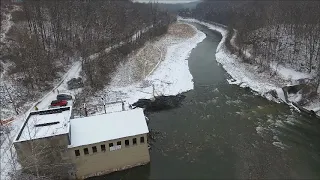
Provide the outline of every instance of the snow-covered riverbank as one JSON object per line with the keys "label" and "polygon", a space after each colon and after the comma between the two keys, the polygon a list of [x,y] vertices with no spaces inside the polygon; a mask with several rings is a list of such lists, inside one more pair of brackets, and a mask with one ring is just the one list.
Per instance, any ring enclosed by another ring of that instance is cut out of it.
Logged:
{"label": "snow-covered riverbank", "polygon": [[[248,65],[243,63],[242,64],[240,59],[235,55],[230,54],[230,53],[226,47],[226,40],[228,32],[225,26],[219,26],[207,23],[193,19],[182,19],[185,21],[198,23],[207,27],[212,30],[219,32],[222,36],[222,39],[219,44],[216,51],[216,59],[231,76],[233,79],[227,80],[231,84],[236,84],[242,87],[250,87],[254,91],[258,92],[262,95],[271,90],[278,88],[276,84],[263,81],[266,77],[257,74],[254,68],[252,68]],[[271,98],[270,96],[266,98]]]}
{"label": "snow-covered riverbank", "polygon": [[[276,68],[274,69],[276,74],[272,76],[270,71],[258,72],[258,66],[253,65],[245,63],[243,63],[242,59],[231,53],[226,46],[228,31],[226,26],[218,24],[212,24],[204,22],[194,19],[186,19],[180,18],[180,20],[188,22],[198,23],[207,27],[210,29],[220,33],[222,35],[222,39],[217,48],[216,53],[216,60],[219,62],[232,78],[227,81],[231,84],[235,84],[241,87],[248,87],[255,92],[268,99],[276,102],[280,102],[285,101],[283,92],[282,87],[289,85],[292,78],[293,77],[297,79],[306,77],[310,76],[303,73],[294,71],[294,70],[282,67],[282,69]],[[310,110],[318,109],[316,108],[320,106],[320,101],[314,100],[304,107]],[[230,43],[235,49],[240,49],[235,45],[236,33],[234,33],[231,38]],[[269,92],[274,90],[279,98],[274,98]],[[246,53],[245,56],[250,56],[250,54]],[[291,77],[289,79],[286,77]]]}
{"label": "snow-covered riverbank", "polygon": [[[142,98],[151,98],[155,95],[175,95],[193,89],[193,85],[192,76],[189,70],[187,59],[192,49],[196,47],[198,43],[202,42],[205,39],[206,35],[195,27],[191,25],[187,25],[194,31],[194,35],[188,38],[178,37],[171,34],[166,35],[151,44],[147,42],[146,46],[152,45],[156,51],[160,51],[160,54],[156,57],[150,56],[151,59],[146,63],[152,64],[152,68],[148,67],[145,73],[143,68],[134,68],[132,60],[121,66],[118,69],[111,81],[110,85],[106,87],[103,93],[106,95],[108,102],[117,101],[121,100],[131,104]],[[133,78],[135,73],[144,75],[143,79],[136,81],[131,81],[130,78]],[[91,100],[92,104],[99,103],[98,98]],[[99,95],[103,97],[103,94]]]}
{"label": "snow-covered riverbank", "polygon": [[184,39],[180,38],[175,38],[168,36],[160,40],[167,45],[166,50],[165,58],[157,67],[153,72],[142,81],[133,84],[128,86],[120,87],[112,84],[106,89],[110,89],[111,93],[110,92],[109,96],[116,96],[113,98],[119,99],[119,98],[131,104],[135,102],[141,98],[152,98],[153,94],[153,85],[154,87],[154,93],[157,95],[174,95],[193,89],[193,85],[192,76],[189,70],[188,63],[186,60],[191,52],[192,49],[196,47],[196,45],[205,39],[205,34],[198,30],[194,26],[190,26],[195,30],[195,35],[191,38]]}

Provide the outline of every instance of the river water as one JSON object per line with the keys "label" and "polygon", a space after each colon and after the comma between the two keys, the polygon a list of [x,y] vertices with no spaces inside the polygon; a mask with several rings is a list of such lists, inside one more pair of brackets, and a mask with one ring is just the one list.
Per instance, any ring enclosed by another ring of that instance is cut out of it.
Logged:
{"label": "river water", "polygon": [[215,53],[217,46],[221,39],[220,35],[200,25],[195,26],[208,35],[206,39],[193,49],[188,60],[190,71],[194,79],[194,90],[185,93],[186,97],[181,107],[174,109],[153,113],[149,116],[150,120],[149,129],[158,133],[150,151],[151,163],[147,165],[120,172],[113,173],[105,176],[97,177],[91,179],[198,179],[236,178],[247,179],[274,178],[320,179],[320,120],[297,113],[285,105],[271,102],[255,94],[248,89],[241,88],[235,85],[229,85],[225,79],[231,78],[222,67],[215,61]]}

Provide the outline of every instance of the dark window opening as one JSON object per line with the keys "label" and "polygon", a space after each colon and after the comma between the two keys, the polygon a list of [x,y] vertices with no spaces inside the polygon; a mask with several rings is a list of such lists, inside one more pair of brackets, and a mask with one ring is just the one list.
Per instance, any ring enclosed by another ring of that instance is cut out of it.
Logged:
{"label": "dark window opening", "polygon": [[84,148],[84,154],[87,155],[89,154],[88,148]]}
{"label": "dark window opening", "polygon": [[135,138],[133,138],[133,145],[136,145],[137,143],[137,139]]}
{"label": "dark window opening", "polygon": [[93,153],[96,153],[97,152],[97,148],[98,147],[94,146],[92,148]]}
{"label": "dark window opening", "polygon": [[80,156],[80,151],[79,150],[75,150],[75,154],[76,156]]}
{"label": "dark window opening", "polygon": [[113,143],[109,143],[109,147],[113,147]]}
{"label": "dark window opening", "polygon": [[125,146],[129,146],[129,140],[125,140]]}
{"label": "dark window opening", "polygon": [[106,151],[106,149],[105,145],[101,145],[101,151]]}
{"label": "dark window opening", "polygon": [[121,141],[119,141],[118,140],[117,145],[121,145]]}
{"label": "dark window opening", "polygon": [[144,142],[144,137],[140,137],[140,143],[144,143],[145,141]]}

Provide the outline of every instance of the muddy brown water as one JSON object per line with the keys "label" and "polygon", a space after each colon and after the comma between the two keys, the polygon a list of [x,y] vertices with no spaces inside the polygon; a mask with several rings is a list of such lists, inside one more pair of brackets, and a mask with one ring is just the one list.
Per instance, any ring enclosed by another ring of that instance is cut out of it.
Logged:
{"label": "muddy brown water", "polygon": [[220,178],[257,179],[265,178],[270,179],[282,178],[307,179],[320,179],[320,120],[297,113],[284,104],[278,104],[267,100],[246,89],[233,85],[229,85],[225,79],[231,78],[222,67],[215,61],[215,53],[217,46],[221,39],[220,35],[200,25],[195,26],[208,35],[193,51],[188,59],[190,71],[193,76],[195,89],[185,93],[186,97],[181,107],[174,109],[149,114],[149,129],[161,133],[156,135],[150,152],[151,162],[147,165],[90,179],[94,180],[111,179],[216,179]]}

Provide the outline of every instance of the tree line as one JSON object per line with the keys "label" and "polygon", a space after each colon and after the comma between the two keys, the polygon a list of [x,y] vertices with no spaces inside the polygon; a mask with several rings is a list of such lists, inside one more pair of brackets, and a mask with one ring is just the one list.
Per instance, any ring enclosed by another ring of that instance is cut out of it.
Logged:
{"label": "tree line", "polygon": [[97,57],[93,59],[88,56],[83,56],[83,71],[85,75],[87,81],[88,87],[92,88],[94,93],[95,90],[101,90],[111,78],[111,74],[116,70],[117,65],[121,62],[125,61],[131,53],[144,45],[146,41],[150,40],[154,38],[162,35],[166,33],[170,24],[177,19],[173,16],[165,12],[159,11],[156,4],[149,4],[151,12],[150,11],[151,22],[146,25],[142,26],[137,26],[133,20],[125,26],[136,26],[135,30],[128,34],[123,36],[123,38],[119,38],[118,41],[114,41],[110,46],[115,45],[110,51],[102,51],[102,53],[99,53]]}
{"label": "tree line", "polygon": [[[108,47],[120,42],[126,42],[130,43],[130,37],[144,28],[151,27],[153,29],[167,27],[170,22],[169,14],[165,12],[160,12],[154,4],[148,4],[134,3],[128,0],[116,1],[70,1],[26,0],[21,3],[23,11],[15,12],[12,19],[18,21],[9,32],[10,43],[6,44],[8,53],[4,57],[14,63],[9,73],[17,75],[19,81],[30,90],[46,88],[72,60],[80,56],[86,58],[92,54],[99,52]],[[151,31],[155,33],[150,33],[137,37],[141,43],[140,38],[148,39],[159,35],[153,30]]]}
{"label": "tree line", "polygon": [[[38,93],[51,89],[54,83],[70,66],[75,61],[82,59],[83,64],[82,69],[86,82],[95,89],[101,89],[107,82],[111,73],[120,61],[124,61],[129,53],[143,45],[146,41],[161,35],[166,32],[168,27],[171,22],[175,21],[175,17],[168,13],[159,9],[156,4],[135,3],[129,0],[114,1],[110,0],[87,1],[77,0],[56,1],[44,0],[25,0],[15,4],[21,7],[21,11],[16,11],[12,13],[12,17],[13,25],[7,34],[6,38],[7,42],[1,44],[1,60],[10,64],[7,73],[12,82],[11,87],[12,91],[16,91],[20,99],[35,97],[39,95]],[[93,54],[99,54],[98,58],[89,58]],[[104,50],[109,47],[112,47],[109,53]]]}

